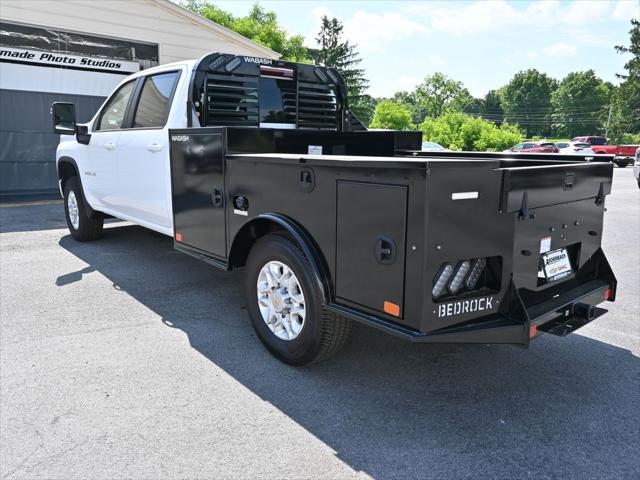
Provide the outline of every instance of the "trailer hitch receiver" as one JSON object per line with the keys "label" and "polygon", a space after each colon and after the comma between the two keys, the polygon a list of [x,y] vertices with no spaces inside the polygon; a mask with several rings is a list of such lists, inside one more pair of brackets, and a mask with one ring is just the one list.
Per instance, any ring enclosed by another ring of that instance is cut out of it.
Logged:
{"label": "trailer hitch receiver", "polygon": [[538,326],[538,330],[551,334],[564,337],[606,313],[607,310],[596,306],[583,303],[576,303],[567,311],[568,315],[559,318]]}

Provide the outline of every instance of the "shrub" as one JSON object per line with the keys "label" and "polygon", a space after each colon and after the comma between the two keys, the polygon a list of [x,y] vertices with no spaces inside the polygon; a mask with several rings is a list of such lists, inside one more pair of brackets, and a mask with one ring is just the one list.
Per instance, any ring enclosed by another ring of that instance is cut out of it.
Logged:
{"label": "shrub", "polygon": [[619,144],[634,144],[632,145],[640,144],[640,134],[625,133],[621,135],[620,139]]}
{"label": "shrub", "polygon": [[405,107],[394,101],[385,100],[378,103],[375,109],[375,111],[369,128],[376,128],[398,130],[415,130],[415,126],[412,121],[411,113]]}
{"label": "shrub", "polygon": [[428,118],[419,126],[425,135],[425,140],[436,142],[452,150],[483,151],[501,151],[521,141],[522,133],[516,126],[507,124],[498,127],[491,122],[457,112],[449,112],[435,119]]}

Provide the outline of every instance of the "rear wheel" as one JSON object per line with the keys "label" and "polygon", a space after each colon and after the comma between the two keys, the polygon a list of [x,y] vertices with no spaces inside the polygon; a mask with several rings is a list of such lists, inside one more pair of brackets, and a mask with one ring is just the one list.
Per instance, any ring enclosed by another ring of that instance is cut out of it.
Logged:
{"label": "rear wheel", "polygon": [[74,238],[79,241],[88,241],[96,239],[100,237],[102,233],[104,221],[102,217],[94,217],[90,215],[86,206],[81,186],[77,177],[71,177],[65,182],[64,191],[64,199],[65,215],[69,231]]}
{"label": "rear wheel", "polygon": [[626,168],[629,164],[630,162],[627,160],[622,160],[620,161],[615,161],[619,168]]}
{"label": "rear wheel", "polygon": [[326,359],[337,353],[346,342],[351,330],[351,321],[343,317],[327,311],[322,307],[322,294],[320,287],[314,279],[310,263],[299,247],[288,239],[280,235],[270,234],[259,240],[251,251],[247,263],[245,285],[248,309],[253,326],[262,342],[271,353],[283,362],[294,365],[302,365]]}

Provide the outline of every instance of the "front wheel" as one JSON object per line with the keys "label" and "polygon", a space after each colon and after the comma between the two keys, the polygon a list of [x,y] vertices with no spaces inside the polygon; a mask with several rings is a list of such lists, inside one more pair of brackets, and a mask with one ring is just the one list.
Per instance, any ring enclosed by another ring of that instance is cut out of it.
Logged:
{"label": "front wheel", "polygon": [[72,177],[65,182],[64,191],[64,199],[65,215],[69,231],[74,238],[79,241],[88,241],[96,239],[102,235],[104,218],[100,217],[93,217],[89,213],[85,203],[81,186],[77,177]]}
{"label": "front wheel", "polygon": [[275,356],[283,362],[294,365],[302,365],[326,359],[338,352],[348,339],[351,329],[351,320],[327,311],[323,308],[321,290],[314,278],[309,261],[299,247],[288,239],[280,235],[270,234],[259,240],[251,250],[246,266],[245,286],[248,311],[254,328],[265,347]]}

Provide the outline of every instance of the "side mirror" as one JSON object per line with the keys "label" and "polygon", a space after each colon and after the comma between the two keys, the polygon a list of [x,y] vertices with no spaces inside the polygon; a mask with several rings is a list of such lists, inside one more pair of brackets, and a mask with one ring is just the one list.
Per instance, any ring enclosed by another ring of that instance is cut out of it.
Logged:
{"label": "side mirror", "polygon": [[52,104],[51,111],[53,119],[53,130],[55,134],[70,135],[76,134],[76,126],[75,109],[72,103],[56,102]]}

